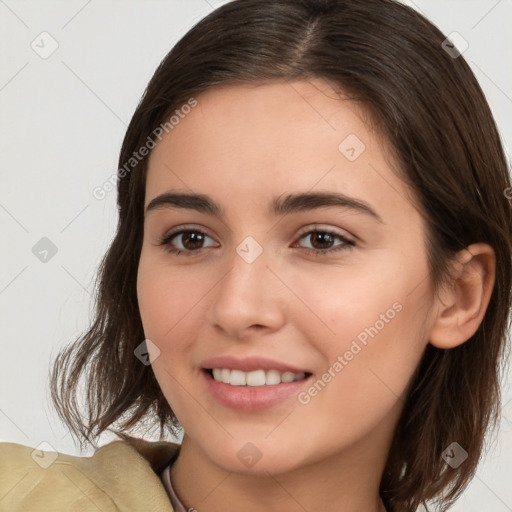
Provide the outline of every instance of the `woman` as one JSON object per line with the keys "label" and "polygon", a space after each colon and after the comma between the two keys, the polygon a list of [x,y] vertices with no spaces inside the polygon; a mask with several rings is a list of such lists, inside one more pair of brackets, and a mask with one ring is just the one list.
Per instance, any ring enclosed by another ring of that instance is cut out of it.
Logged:
{"label": "woman", "polygon": [[[107,429],[115,428],[123,439],[100,448],[90,460],[60,455],[45,468],[35,471],[29,447],[5,445],[2,453],[9,510],[65,510],[73,504],[74,510],[278,510],[413,511],[432,502],[446,509],[470,481],[482,451],[484,437],[499,411],[499,369],[505,345],[511,298],[511,209],[506,194],[511,185],[503,150],[489,107],[468,65],[443,34],[415,11],[391,0],[287,1],[235,0],[214,11],[183,36],[157,69],[129,125],[120,155],[118,178],[119,226],[102,266],[96,318],[89,331],[57,358],[51,392],[61,415],[82,442],[91,442]],[[173,433],[183,429],[182,444],[143,442],[122,433],[152,417]],[[87,380],[87,411],[80,410],[75,398],[82,375]]]}

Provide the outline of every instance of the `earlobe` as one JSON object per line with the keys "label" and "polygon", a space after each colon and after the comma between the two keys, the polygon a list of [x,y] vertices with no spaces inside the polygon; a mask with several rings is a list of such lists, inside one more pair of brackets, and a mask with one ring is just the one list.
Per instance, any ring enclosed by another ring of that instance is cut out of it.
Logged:
{"label": "earlobe", "polygon": [[448,349],[460,345],[472,337],[477,330],[483,319],[489,303],[495,280],[495,252],[488,244],[476,243],[459,252],[454,259],[454,269],[451,284],[440,289],[436,300],[436,313],[430,331],[429,342],[437,348]]}

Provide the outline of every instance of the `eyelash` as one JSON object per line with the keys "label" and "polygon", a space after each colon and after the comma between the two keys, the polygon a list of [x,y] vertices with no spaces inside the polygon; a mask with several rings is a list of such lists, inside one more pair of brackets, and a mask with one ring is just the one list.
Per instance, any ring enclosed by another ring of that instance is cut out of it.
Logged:
{"label": "eyelash", "polygon": [[[317,256],[326,256],[338,251],[351,249],[355,244],[354,242],[343,236],[338,233],[325,229],[314,229],[303,233],[299,236],[299,240],[307,236],[317,233],[327,234],[336,238],[338,238],[344,243],[329,249],[322,250],[320,249],[313,249],[302,247],[304,249],[310,254]],[[198,233],[210,238],[207,234],[202,231],[195,229],[182,229],[180,230],[166,234],[160,241],[158,245],[161,246],[166,246],[165,250],[170,253],[177,256],[179,255],[192,256],[196,255],[202,252],[206,248],[202,248],[195,250],[184,250],[175,248],[170,245],[171,240],[175,237],[187,233]]]}

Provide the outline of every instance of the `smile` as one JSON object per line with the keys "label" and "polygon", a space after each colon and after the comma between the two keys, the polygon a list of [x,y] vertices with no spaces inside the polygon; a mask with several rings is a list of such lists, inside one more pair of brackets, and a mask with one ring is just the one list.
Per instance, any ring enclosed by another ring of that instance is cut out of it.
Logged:
{"label": "smile", "polygon": [[211,370],[211,375],[215,381],[220,382],[234,386],[251,386],[256,387],[274,385],[282,383],[287,383],[304,379],[307,373],[302,372],[298,373],[288,372],[280,372],[277,370],[266,370],[260,369],[248,372],[235,369],[215,368]]}
{"label": "smile", "polygon": [[[289,372],[280,372],[276,370],[253,370],[247,372],[222,368],[204,369],[200,373],[208,395],[219,405],[240,411],[255,412],[268,409],[296,396],[311,383],[312,374],[304,372],[297,373]],[[229,381],[224,383],[224,378]]]}

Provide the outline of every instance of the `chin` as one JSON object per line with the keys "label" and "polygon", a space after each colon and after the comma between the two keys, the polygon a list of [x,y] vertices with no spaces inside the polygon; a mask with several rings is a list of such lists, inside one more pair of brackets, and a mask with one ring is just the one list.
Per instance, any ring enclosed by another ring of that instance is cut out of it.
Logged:
{"label": "chin", "polygon": [[232,439],[228,444],[213,450],[211,445],[206,447],[205,453],[215,465],[226,471],[244,475],[263,476],[268,477],[269,473],[273,475],[292,471],[299,468],[304,461],[303,455],[296,447],[291,450],[292,456],[286,448],[281,443],[281,450],[275,447],[270,443],[262,441],[253,443],[246,440],[238,442]]}

